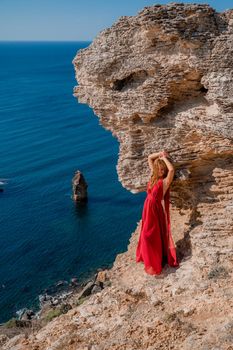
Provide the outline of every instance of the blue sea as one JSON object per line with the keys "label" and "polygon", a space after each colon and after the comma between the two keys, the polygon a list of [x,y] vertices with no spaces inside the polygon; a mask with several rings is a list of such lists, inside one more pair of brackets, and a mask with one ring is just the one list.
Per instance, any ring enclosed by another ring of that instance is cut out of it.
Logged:
{"label": "blue sea", "polygon": [[[72,60],[79,49],[87,47],[90,42],[0,42],[0,178],[6,182],[5,191],[0,194],[0,324],[17,315],[16,311],[25,307],[35,307],[38,303],[38,296],[47,288],[54,285],[60,280],[70,281],[71,277],[77,277],[78,282],[87,280],[99,268],[111,267],[117,254],[126,251],[130,237],[140,219],[146,193],[133,194],[123,188],[118,179],[116,170],[119,148],[118,140],[100,125],[97,117],[87,105],[81,104],[73,96],[73,87],[77,85]],[[76,206],[71,198],[72,190],[72,178],[76,170],[81,170],[88,184],[88,201],[86,205]]]}

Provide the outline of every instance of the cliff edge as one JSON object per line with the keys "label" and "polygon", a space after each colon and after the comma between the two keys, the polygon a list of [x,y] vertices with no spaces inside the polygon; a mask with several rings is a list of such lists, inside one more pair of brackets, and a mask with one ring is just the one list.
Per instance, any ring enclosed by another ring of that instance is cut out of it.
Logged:
{"label": "cliff edge", "polygon": [[147,159],[149,153],[165,149],[170,153],[176,167],[176,175],[171,187],[171,207],[172,231],[181,263],[178,269],[166,267],[160,277],[146,275],[142,263],[135,263],[135,251],[140,229],[140,221],[131,237],[127,252],[117,255],[112,269],[106,271],[107,278],[111,281],[110,285],[92,296],[81,305],[56,318],[45,327],[28,336],[20,335],[5,343],[2,349],[23,350],[93,350],[112,349],[116,350],[173,349],[194,350],[233,349],[233,299],[232,276],[233,258],[232,250],[233,216],[233,121],[233,9],[219,14],[208,5],[172,3],[165,5],[157,5],[145,8],[134,17],[122,17],[111,27],[101,32],[89,47],[78,52],[73,62],[75,67],[78,84],[74,92],[79,101],[92,107],[102,126],[110,131],[120,142],[119,158],[117,168],[119,179],[123,186],[134,193],[145,190],[149,174]]}

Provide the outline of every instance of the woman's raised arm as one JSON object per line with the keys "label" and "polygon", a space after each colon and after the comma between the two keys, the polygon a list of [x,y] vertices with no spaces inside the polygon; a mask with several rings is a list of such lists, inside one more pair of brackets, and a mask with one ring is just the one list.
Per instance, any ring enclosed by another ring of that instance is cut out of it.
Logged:
{"label": "woman's raised arm", "polygon": [[160,151],[162,152],[152,153],[148,156],[148,163],[152,174],[153,170],[153,163],[155,159],[163,156],[165,151]]}
{"label": "woman's raised arm", "polygon": [[166,164],[168,169],[168,173],[165,179],[163,179],[163,194],[164,196],[166,192],[170,185],[173,180],[175,171],[175,169],[172,163],[164,156],[160,157]]}

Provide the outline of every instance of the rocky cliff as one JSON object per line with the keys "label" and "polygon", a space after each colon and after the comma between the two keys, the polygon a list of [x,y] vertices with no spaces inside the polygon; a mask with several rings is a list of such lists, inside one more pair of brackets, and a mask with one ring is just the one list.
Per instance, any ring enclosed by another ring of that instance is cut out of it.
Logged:
{"label": "rocky cliff", "polygon": [[90,104],[103,127],[111,131],[120,143],[119,157],[117,168],[119,179],[124,187],[134,193],[145,190],[149,174],[147,159],[149,153],[165,149],[171,154],[176,168],[176,175],[171,188],[172,210],[171,214],[173,235],[181,263],[178,269],[166,268],[159,277],[144,274],[143,264],[135,262],[135,251],[140,229],[140,221],[131,237],[127,252],[117,255],[113,268],[105,274],[112,284],[91,297],[81,305],[54,320],[41,330],[27,337],[21,335],[5,344],[2,349],[57,349],[93,350],[112,349],[152,350],[159,349],[233,349],[233,290],[232,285],[233,249],[233,149],[232,145],[233,89],[233,9],[219,14],[208,5],[172,3],[165,6],[159,5],[145,8],[135,17],[122,17],[111,27],[101,32],[87,49],[80,50],[73,61],[78,85],[75,89],[75,94],[80,102]]}

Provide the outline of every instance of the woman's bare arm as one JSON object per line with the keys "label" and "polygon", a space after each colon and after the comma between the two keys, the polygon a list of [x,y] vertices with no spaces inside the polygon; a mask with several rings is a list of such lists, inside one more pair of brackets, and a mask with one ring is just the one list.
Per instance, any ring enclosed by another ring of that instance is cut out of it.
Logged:
{"label": "woman's bare arm", "polygon": [[161,157],[164,153],[164,151],[160,151],[162,152],[152,153],[148,156],[148,163],[152,174],[153,170],[153,164],[155,159]]}
{"label": "woman's bare arm", "polygon": [[168,169],[168,173],[165,179],[163,179],[163,196],[164,196],[171,183],[172,182],[174,177],[175,169],[171,162],[164,156],[163,157],[159,157],[166,163]]}

